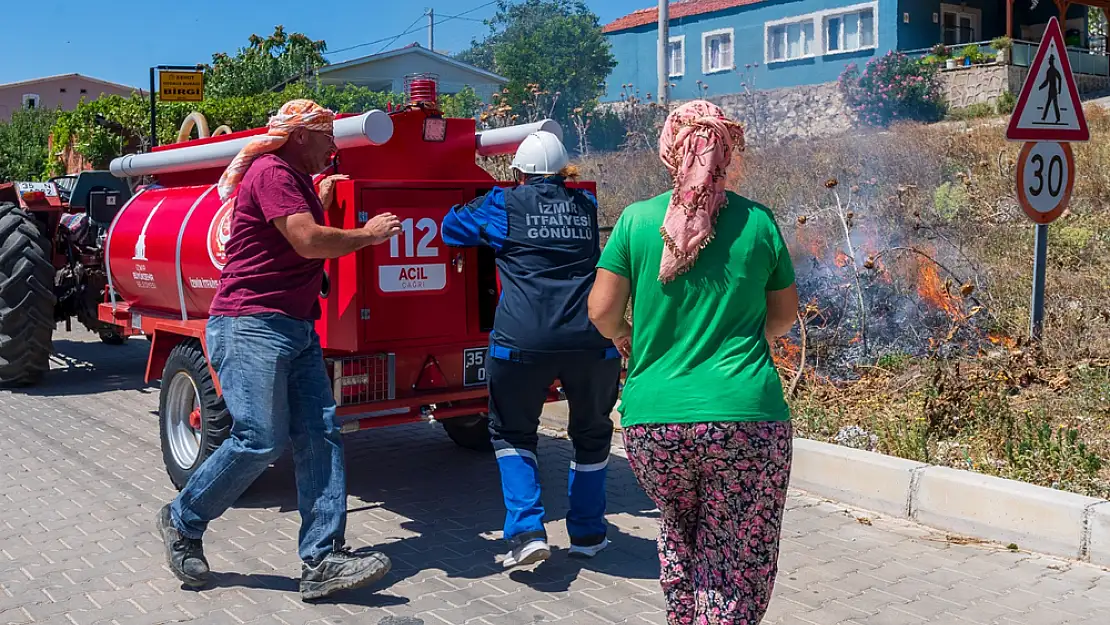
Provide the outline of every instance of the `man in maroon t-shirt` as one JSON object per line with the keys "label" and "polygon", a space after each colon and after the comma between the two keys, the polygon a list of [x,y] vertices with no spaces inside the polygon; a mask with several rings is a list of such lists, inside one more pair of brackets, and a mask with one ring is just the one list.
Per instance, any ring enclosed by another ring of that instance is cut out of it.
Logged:
{"label": "man in maroon t-shirt", "polygon": [[200,540],[210,521],[221,516],[271,463],[277,460],[292,441],[301,520],[298,552],[303,561],[300,587],[303,600],[319,599],[340,590],[361,587],[381,579],[391,567],[388,558],[377,552],[357,556],[345,547],[346,487],[342,442],[331,389],[314,323],[320,316],[319,298],[324,278],[322,261],[387,241],[401,230],[397,217],[381,214],[356,231],[324,226],[325,208],[333,201],[336,175],[323,180],[318,197],[310,176],[323,170],[336,149],[331,131],[334,114],[307,100],[288,102],[270,122],[269,133],[245,147],[221,180],[221,197],[238,188],[225,266],[207,325],[207,350],[233,420],[230,437],[197,469],[177,498],[161,510],[158,521],[171,571],[188,586],[203,587],[210,573]]}

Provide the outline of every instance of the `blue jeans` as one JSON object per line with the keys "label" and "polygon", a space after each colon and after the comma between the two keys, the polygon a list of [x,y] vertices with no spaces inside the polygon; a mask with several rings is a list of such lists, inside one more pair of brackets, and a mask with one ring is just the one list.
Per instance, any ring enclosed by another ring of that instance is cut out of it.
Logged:
{"label": "blue jeans", "polygon": [[281,456],[288,442],[292,441],[300,513],[299,556],[313,564],[344,543],[346,519],[346,489],[344,456],[340,430],[335,418],[335,405],[318,338],[313,323],[275,314],[236,317],[211,317],[207,324],[207,350],[233,420],[230,437],[197,470],[170,507],[176,528],[186,537],[200,539],[210,521],[221,516],[264,471]]}

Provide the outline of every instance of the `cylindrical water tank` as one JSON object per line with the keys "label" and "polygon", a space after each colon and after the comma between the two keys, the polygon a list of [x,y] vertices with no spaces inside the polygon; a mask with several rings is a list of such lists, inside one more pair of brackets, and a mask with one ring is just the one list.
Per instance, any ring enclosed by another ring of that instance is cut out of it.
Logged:
{"label": "cylindrical water tank", "polygon": [[122,300],[134,308],[178,319],[205,318],[217,288],[221,270],[226,263],[225,246],[230,235],[233,201],[221,202],[214,185],[168,188],[148,188],[139,193],[121,209],[114,220],[105,245],[105,254],[110,282],[116,293],[117,301]]}

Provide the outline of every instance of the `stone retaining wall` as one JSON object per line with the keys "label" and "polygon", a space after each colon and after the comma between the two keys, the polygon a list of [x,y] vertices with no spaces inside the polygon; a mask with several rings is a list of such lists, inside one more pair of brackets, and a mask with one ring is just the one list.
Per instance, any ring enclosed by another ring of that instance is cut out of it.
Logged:
{"label": "stone retaining wall", "polygon": [[707,99],[719,105],[730,117],[745,122],[749,142],[754,145],[773,143],[794,139],[832,136],[848,131],[852,126],[852,118],[836,83],[827,83],[816,85],[804,86],[711,97]]}
{"label": "stone retaining wall", "polygon": [[[1029,72],[1029,68],[1009,65],[976,65],[941,71],[939,75],[943,91],[951,109],[965,108],[977,104],[988,104],[994,107],[1003,93],[1009,92],[1018,95]],[[1076,74],[1075,78],[1080,95],[1098,94],[1110,90],[1110,77]]]}

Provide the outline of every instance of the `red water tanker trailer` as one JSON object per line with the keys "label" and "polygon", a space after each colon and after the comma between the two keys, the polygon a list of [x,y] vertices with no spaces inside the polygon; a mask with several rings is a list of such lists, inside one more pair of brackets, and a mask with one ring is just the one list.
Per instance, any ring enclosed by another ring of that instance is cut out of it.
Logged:
{"label": "red water tanker trailer", "polygon": [[[355,229],[380,212],[392,212],[402,220],[403,230],[392,242],[327,261],[320,299],[322,316],[317,325],[344,432],[419,421],[438,421],[459,446],[488,450],[485,355],[499,294],[493,255],[488,250],[448,248],[440,238],[440,223],[450,207],[482,194],[498,183],[476,163],[476,157],[511,153],[528,134],[540,128],[562,134],[554,121],[477,132],[475,119],[445,118],[437,108],[433,90],[415,90],[409,104],[395,111],[340,116],[334,125],[338,154],[326,173],[346,174],[350,179],[337,184],[335,205],[326,213],[329,226]],[[220,202],[215,185],[223,169],[246,141],[266,129],[256,129],[159,147],[149,153],[124,156],[111,162],[110,172],[118,179],[148,177],[125,202],[98,202],[92,223],[108,223],[100,254],[108,285],[97,318],[123,336],[144,335],[151,340],[145,380],[161,380],[159,415],[163,456],[172,482],[179,488],[229,434],[230,418],[205,354],[205,319],[224,264],[233,202]],[[121,192],[106,190],[105,196],[126,197]]]}

